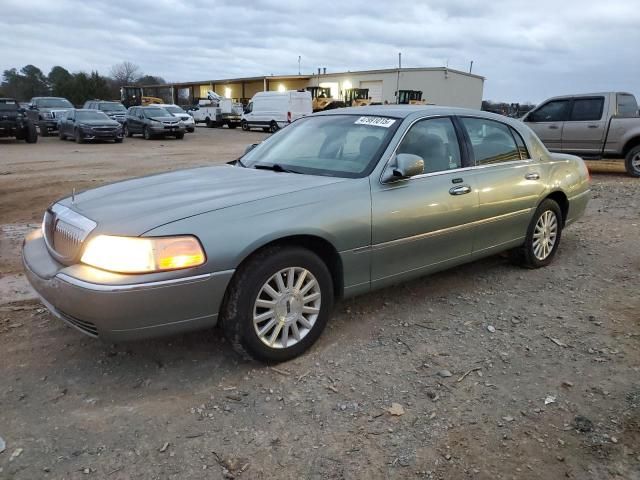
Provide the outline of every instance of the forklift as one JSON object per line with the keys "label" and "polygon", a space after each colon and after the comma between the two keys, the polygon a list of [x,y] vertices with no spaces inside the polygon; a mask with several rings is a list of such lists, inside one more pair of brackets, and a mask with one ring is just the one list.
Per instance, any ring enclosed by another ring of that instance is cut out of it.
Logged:
{"label": "forklift", "polygon": [[315,86],[306,87],[306,90],[311,93],[312,101],[312,106],[313,112],[321,111],[344,107],[346,103],[332,98],[330,88]]}
{"label": "forklift", "polygon": [[369,89],[355,88],[351,88],[349,89],[345,89],[343,93],[344,99],[344,103],[348,106],[366,106],[371,104],[372,102],[369,96]]}
{"label": "forklift", "polygon": [[427,100],[423,100],[422,97],[423,92],[415,90],[400,90],[396,92],[398,100],[398,104],[425,105]]}
{"label": "forklift", "polygon": [[132,106],[145,106],[155,104],[163,104],[165,103],[162,98],[148,96],[144,96],[142,87],[134,86],[123,86],[120,90],[122,104],[128,108]]}

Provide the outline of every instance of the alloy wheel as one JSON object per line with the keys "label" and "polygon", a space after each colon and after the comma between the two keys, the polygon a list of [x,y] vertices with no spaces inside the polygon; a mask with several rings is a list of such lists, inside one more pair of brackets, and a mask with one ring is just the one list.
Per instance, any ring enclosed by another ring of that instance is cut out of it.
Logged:
{"label": "alloy wheel", "polygon": [[533,235],[533,252],[536,258],[540,261],[545,260],[551,253],[556,243],[558,231],[558,220],[556,214],[550,210],[545,210],[540,216],[536,223]]}
{"label": "alloy wheel", "polygon": [[289,267],[276,273],[267,280],[258,292],[253,310],[253,321],[255,332],[260,340],[266,345],[271,348],[279,349],[291,347],[300,341],[312,330],[320,312],[321,302],[321,292],[319,283],[313,274],[307,269],[300,267]]}

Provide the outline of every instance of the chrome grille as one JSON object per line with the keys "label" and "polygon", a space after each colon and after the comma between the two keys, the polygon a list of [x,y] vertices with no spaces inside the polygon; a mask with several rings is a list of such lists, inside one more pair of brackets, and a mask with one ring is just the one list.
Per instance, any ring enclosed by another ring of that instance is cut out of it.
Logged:
{"label": "chrome grille", "polygon": [[51,254],[58,260],[64,263],[76,260],[80,253],[84,241],[89,234],[95,227],[96,223],[72,210],[59,204],[56,204],[47,210],[43,222],[43,233],[48,248]]}

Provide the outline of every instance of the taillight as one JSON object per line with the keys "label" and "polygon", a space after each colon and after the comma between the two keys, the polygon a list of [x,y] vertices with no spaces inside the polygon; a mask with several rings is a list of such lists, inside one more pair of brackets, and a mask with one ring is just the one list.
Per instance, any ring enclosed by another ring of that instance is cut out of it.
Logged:
{"label": "taillight", "polygon": [[288,112],[287,113],[287,120],[290,124],[291,122],[291,118],[292,116],[290,111]]}

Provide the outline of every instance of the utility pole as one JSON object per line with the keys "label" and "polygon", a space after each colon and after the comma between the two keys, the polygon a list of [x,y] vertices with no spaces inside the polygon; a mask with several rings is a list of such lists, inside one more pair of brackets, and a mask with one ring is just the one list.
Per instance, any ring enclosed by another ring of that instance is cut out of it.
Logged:
{"label": "utility pole", "polygon": [[298,56],[298,74],[300,77],[301,73],[301,56]]}
{"label": "utility pole", "polygon": [[396,102],[398,105],[399,101],[399,82],[400,78],[401,62],[401,52],[399,52],[398,55],[398,66],[397,77],[396,96]]}
{"label": "utility pole", "polygon": [[472,70],[474,61],[472,59],[470,63],[469,73],[472,73]]}

